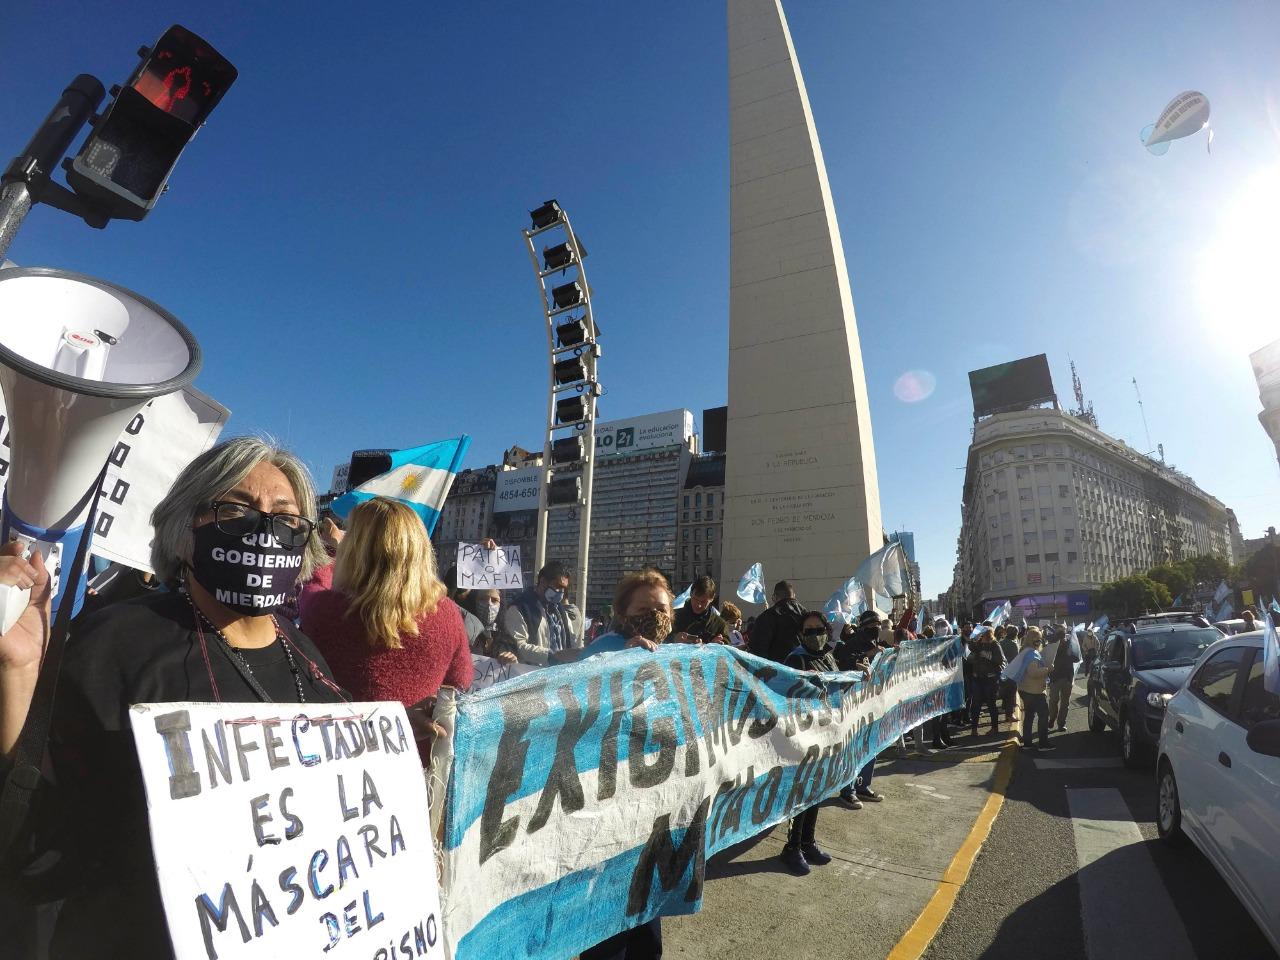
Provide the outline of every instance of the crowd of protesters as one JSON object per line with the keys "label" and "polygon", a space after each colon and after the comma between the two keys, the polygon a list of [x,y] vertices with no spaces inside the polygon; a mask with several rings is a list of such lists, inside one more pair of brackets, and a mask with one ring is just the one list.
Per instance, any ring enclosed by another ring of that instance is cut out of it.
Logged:
{"label": "crowd of protesters", "polygon": [[[533,584],[506,602],[497,590],[458,590],[452,569],[441,578],[427,531],[415,510],[396,500],[374,498],[354,507],[343,528],[317,516],[314,490],[306,469],[292,454],[260,439],[238,438],[220,443],[191,462],[153,513],[152,578],[116,577],[71,625],[49,737],[47,767],[18,857],[57,849],[67,861],[53,887],[61,901],[50,957],[171,957],[148,835],[146,802],[127,717],[131,703],[168,701],[269,702],[401,701],[409,713],[424,764],[429,762],[434,700],[442,686],[466,691],[473,681],[473,653],[538,669],[631,649],[655,651],[662,643],[725,644],[801,671],[869,671],[878,654],[914,637],[911,610],[897,618],[869,609],[851,623],[833,625],[824,613],[804,608],[788,581],[777,582],[769,608],[747,624],[735,603],[718,601],[715,581],[704,575],[691,585],[687,602],[674,610],[672,584],[652,567],[628,574],[618,583],[612,605],[588,622],[572,600],[572,571],[555,560],[538,570]],[[1052,722],[1063,728],[1072,659],[1042,660],[1039,630],[979,629],[965,654],[966,706],[956,718],[975,733],[984,710],[993,729],[1014,718],[1013,691],[1022,706],[1025,744],[1037,718],[1042,745]],[[28,562],[11,545],[0,554],[0,582],[31,588],[32,604],[0,641],[0,754],[5,774],[32,706],[49,628],[49,576],[37,554]],[[816,805],[791,820],[780,860],[800,876],[832,860],[818,845]],[[661,955],[661,923],[656,919],[582,952],[582,960],[637,960]],[[885,798],[873,789],[874,756],[839,793],[838,803],[855,810]],[[255,584],[251,569],[228,558],[247,542],[273,556],[271,586]],[[939,716],[913,732],[918,749],[950,747],[950,719]],[[921,637],[949,636],[953,626],[942,616],[921,627]],[[1034,661],[1010,680],[1007,667],[1019,658]]]}

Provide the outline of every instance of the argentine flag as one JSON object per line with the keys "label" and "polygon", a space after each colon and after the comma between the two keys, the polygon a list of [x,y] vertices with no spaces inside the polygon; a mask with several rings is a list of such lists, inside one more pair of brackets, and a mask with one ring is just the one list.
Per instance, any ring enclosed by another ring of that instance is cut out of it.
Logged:
{"label": "argentine flag", "polygon": [[1269,609],[1265,618],[1265,630],[1263,638],[1263,682],[1264,690],[1274,695],[1280,696],[1280,638],[1277,634],[1275,618]]}
{"label": "argentine flag", "polygon": [[692,583],[680,594],[675,597],[672,603],[673,610],[682,608],[687,604],[691,597]]}
{"label": "argentine flag", "polygon": [[335,499],[330,508],[338,516],[345,519],[359,503],[379,497],[400,501],[414,510],[421,517],[429,535],[433,532],[454,479],[471,442],[470,436],[465,436],[390,453],[391,469]]}
{"label": "argentine flag", "polygon": [[764,577],[762,563],[756,562],[741,577],[736,593],[743,600],[749,603],[762,604],[766,603],[766,594],[764,586]]}

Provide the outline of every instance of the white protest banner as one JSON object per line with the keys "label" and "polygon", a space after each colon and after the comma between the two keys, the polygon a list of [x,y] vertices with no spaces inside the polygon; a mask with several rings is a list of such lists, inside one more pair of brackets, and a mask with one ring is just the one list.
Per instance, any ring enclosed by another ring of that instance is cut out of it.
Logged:
{"label": "white protest banner", "polygon": [[[153,399],[127,425],[111,453],[100,497],[91,550],[98,556],[149,572],[152,531],[149,515],[184,467],[215,442],[230,414],[227,409],[197,390],[192,388]],[[0,490],[6,481],[10,457],[6,410],[0,396]]]}
{"label": "white protest banner", "polygon": [[905,642],[876,656],[869,680],[860,673],[805,673],[723,645],[666,644],[654,651],[628,650],[547,668],[456,698],[450,744],[437,740],[439,769],[447,772],[443,747],[453,749],[443,823],[447,932],[454,960],[521,957],[527,960],[560,960],[656,916],[695,912],[700,908],[706,859],[822,801],[853,781],[866,762],[913,727],[963,704],[962,637]]}
{"label": "white protest banner", "polygon": [[457,575],[456,586],[461,589],[523,589],[520,547],[515,545],[499,546],[493,549],[486,549],[482,544],[461,542],[457,545]]}
{"label": "white protest banner", "polygon": [[228,703],[167,703],[133,705],[129,718],[141,768],[160,889],[170,936],[178,960],[351,957],[367,958],[444,957],[436,867],[421,762],[403,706],[398,703],[312,704]]}
{"label": "white protest banner", "polygon": [[472,654],[473,668],[473,679],[469,692],[475,692],[520,675],[531,672],[540,668],[533,665],[516,662],[506,662],[478,654]]}

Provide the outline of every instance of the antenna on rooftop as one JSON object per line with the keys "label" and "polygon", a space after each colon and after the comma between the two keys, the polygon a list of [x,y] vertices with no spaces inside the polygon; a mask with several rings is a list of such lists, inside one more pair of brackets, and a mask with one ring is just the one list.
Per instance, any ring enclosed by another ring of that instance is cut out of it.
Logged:
{"label": "antenna on rooftop", "polygon": [[1069,360],[1072,377],[1072,386],[1077,408],[1069,411],[1072,415],[1096,428],[1097,422],[1092,403],[1085,404],[1082,385],[1077,373],[1076,367],[1073,360]]}
{"label": "antenna on rooftop", "polygon": [[1135,376],[1132,380],[1138,404],[1142,418],[1146,440],[1146,444],[1148,448],[1147,456],[1150,456],[1152,445],[1147,420],[1145,414],[1145,409],[1136,378]]}

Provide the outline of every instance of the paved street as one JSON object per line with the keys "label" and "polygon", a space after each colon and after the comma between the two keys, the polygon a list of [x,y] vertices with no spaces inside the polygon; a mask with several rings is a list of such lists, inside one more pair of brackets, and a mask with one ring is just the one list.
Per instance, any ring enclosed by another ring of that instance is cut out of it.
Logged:
{"label": "paved street", "polygon": [[[1123,958],[1277,960],[1261,933],[1206,859],[1191,846],[1169,851],[1156,839],[1153,773],[1121,768],[1113,734],[1091,735],[1085,725],[1084,682],[1079,680],[1066,733],[1054,735],[1059,749],[1039,758],[1018,754],[1005,802],[946,921],[923,956],[929,960],[967,960],[1024,956],[1034,960]],[[783,825],[710,861],[703,913],[666,921],[667,953],[672,957],[707,958],[848,956],[887,957],[928,903],[987,800],[1007,726],[998,737],[956,735],[958,749],[926,758],[882,760],[875,785],[887,801],[855,812],[828,803],[819,818],[818,842],[837,859],[803,879],[790,876],[776,860],[786,832]]]}

